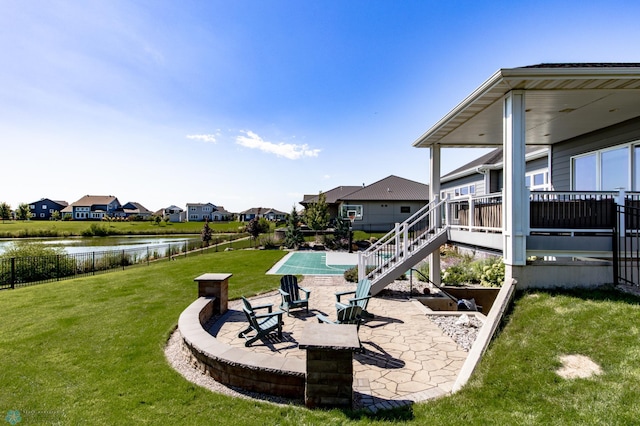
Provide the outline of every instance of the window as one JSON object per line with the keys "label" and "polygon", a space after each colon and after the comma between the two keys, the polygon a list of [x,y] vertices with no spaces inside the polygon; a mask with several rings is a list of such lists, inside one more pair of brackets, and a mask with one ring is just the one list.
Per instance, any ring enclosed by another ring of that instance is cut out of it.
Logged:
{"label": "window", "polygon": [[195,207],[190,207],[190,211],[195,212],[193,211],[197,211],[197,208]]}
{"label": "window", "polygon": [[44,203],[41,207],[42,210],[46,210],[47,209],[47,205],[45,204]]}
{"label": "window", "polygon": [[531,190],[548,190],[548,171],[535,171],[525,174],[525,182],[526,186]]}
{"label": "window", "polygon": [[400,209],[400,213],[404,213],[406,214],[410,213],[410,206],[401,206]]}
{"label": "window", "polygon": [[640,191],[640,146],[637,142],[600,150],[571,158],[572,189],[579,191],[613,191],[622,188],[629,191]]}
{"label": "window", "polygon": [[452,191],[453,195],[457,197],[458,196],[475,195],[475,184],[469,184],[471,185],[466,185],[454,188]]}
{"label": "window", "polygon": [[45,213],[40,213],[40,217],[43,218],[45,217]]}

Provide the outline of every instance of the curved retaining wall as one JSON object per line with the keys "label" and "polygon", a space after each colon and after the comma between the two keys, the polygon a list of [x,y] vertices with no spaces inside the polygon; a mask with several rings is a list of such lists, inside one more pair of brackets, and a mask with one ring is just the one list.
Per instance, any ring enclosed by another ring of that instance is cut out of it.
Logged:
{"label": "curved retaining wall", "polygon": [[305,377],[306,365],[305,361],[295,358],[286,358],[273,355],[261,354],[233,347],[219,341],[202,327],[213,316],[213,304],[214,298],[200,297],[181,313],[178,323],[184,346],[197,366],[218,381],[226,385],[239,387],[246,390],[291,398],[303,399],[305,391]]}

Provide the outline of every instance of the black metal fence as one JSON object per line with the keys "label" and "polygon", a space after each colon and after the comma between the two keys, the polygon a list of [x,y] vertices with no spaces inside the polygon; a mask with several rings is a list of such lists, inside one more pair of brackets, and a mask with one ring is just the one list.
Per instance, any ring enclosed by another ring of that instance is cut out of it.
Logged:
{"label": "black metal fence", "polygon": [[[640,208],[627,205],[623,207],[618,205],[616,206],[615,223],[613,238],[613,261],[614,283],[621,284],[640,285],[640,233],[635,225],[640,224]],[[633,228],[629,229],[630,224]]]}
{"label": "black metal fence", "polygon": [[[203,249],[201,241],[194,240],[176,243],[148,246],[140,248],[82,253],[32,257],[22,257],[0,258],[0,289],[14,288],[86,275],[92,275],[138,265],[142,265],[162,259],[168,259],[189,254],[201,253]],[[207,248],[217,250],[217,244]]]}

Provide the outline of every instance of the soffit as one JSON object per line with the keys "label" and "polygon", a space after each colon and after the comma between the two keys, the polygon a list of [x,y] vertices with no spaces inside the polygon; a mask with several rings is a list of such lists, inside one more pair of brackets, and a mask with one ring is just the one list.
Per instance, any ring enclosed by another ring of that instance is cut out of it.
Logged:
{"label": "soffit", "polygon": [[524,68],[500,70],[418,139],[412,146],[427,147],[436,144],[446,147],[461,147],[502,146],[503,112],[502,106],[505,95],[512,90],[524,90],[525,110],[526,143],[530,145],[548,145],[622,122],[640,115],[640,68],[576,69],[528,69]]}

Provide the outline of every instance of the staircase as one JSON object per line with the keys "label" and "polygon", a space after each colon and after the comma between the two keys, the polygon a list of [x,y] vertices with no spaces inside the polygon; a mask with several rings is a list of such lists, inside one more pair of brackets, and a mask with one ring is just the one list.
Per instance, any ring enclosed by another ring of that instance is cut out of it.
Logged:
{"label": "staircase", "polygon": [[365,251],[359,253],[358,262],[358,268],[359,280],[366,279],[371,281],[371,294],[375,295],[416,264],[448,241],[448,232],[449,228],[445,219],[446,202],[435,200],[421,209],[404,222],[396,225],[394,229],[388,233]]}

